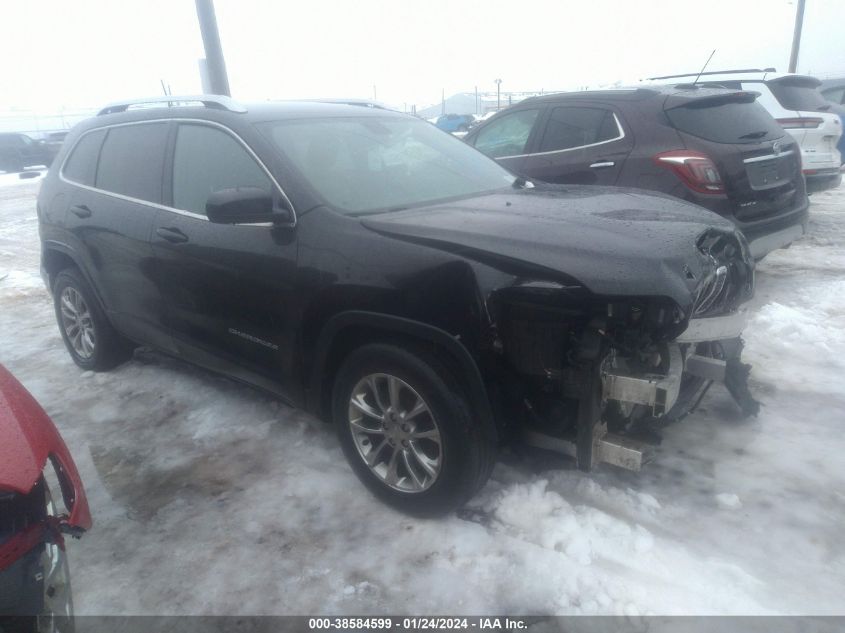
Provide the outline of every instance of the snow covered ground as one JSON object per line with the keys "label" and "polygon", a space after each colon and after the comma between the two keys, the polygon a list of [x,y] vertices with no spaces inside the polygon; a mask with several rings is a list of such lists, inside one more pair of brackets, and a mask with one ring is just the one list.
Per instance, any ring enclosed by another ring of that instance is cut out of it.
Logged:
{"label": "snow covered ground", "polygon": [[348,468],[330,428],[249,388],[144,350],[111,374],[94,374],[76,369],[64,349],[38,272],[37,183],[0,175],[0,360],[33,392],[59,426],[83,474],[96,524],[91,532],[69,546],[77,611],[86,614],[482,613],[543,614],[845,614],[845,308],[845,188],[812,197],[810,234],[790,249],[774,253],[760,265],[753,320],[747,331],[746,359],[754,364],[752,389],[764,405],[759,418],[741,421],[727,393],[713,388],[700,411],[669,430],[654,462],[639,474],[604,467],[591,475],[510,458],[496,466],[491,482],[473,503],[478,519],[412,520],[385,507],[367,494]]}

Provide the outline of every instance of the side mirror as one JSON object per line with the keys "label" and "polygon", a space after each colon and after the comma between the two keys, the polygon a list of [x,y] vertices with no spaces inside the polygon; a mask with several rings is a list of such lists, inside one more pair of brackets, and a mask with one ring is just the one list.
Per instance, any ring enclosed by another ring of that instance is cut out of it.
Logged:
{"label": "side mirror", "polygon": [[286,207],[280,207],[275,204],[271,193],[263,189],[255,187],[240,187],[219,190],[210,195],[206,204],[206,214],[210,222],[224,224],[273,223],[283,223],[292,221],[292,211]]}

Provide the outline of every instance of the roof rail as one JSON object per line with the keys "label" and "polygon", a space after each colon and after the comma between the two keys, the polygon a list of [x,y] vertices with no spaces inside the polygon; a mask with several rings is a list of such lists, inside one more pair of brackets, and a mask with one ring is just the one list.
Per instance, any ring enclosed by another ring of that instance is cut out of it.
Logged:
{"label": "roof rail", "polygon": [[777,72],[775,68],[771,67],[762,69],[756,68],[715,71],[709,71],[700,73],[696,72],[685,74],[651,77],[647,78],[647,80],[658,80],[678,78],[702,75],[702,76],[709,75],[734,74],[751,73],[757,72],[760,73],[772,73]]}
{"label": "roof rail", "polygon": [[132,106],[150,104],[166,104],[170,107],[187,104],[200,103],[208,108],[224,110],[239,113],[244,113],[248,110],[241,104],[227,96],[215,95],[165,95],[161,96],[114,102],[108,104],[98,111],[97,116],[115,113],[124,112]]}
{"label": "roof rail", "polygon": [[378,109],[388,110],[389,108],[380,102],[366,99],[344,98],[319,98],[315,99],[305,99],[305,101],[311,102],[332,104],[357,106]]}

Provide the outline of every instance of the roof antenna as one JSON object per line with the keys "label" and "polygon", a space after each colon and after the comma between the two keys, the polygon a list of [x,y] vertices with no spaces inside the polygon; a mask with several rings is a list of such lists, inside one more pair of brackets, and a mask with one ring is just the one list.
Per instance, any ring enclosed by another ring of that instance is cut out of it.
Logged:
{"label": "roof antenna", "polygon": [[711,54],[704,65],[693,83],[694,87],[710,62],[716,51],[714,48]]}

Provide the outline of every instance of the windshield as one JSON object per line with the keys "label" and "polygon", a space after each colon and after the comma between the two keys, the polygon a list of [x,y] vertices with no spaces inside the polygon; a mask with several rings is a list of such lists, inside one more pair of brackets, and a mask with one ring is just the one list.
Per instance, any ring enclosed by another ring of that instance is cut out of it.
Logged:
{"label": "windshield", "polygon": [[429,123],[408,117],[391,116],[379,117],[356,117],[303,119],[266,123],[259,125],[318,194],[340,212],[363,213],[402,208],[454,198],[474,196],[508,187],[514,182],[514,176],[492,160],[450,135],[439,130]]}
{"label": "windshield", "polygon": [[785,133],[765,108],[755,101],[718,101],[704,99],[692,101],[684,106],[667,109],[666,114],[673,126],[680,131],[717,143],[753,143],[771,140],[783,137]]}

